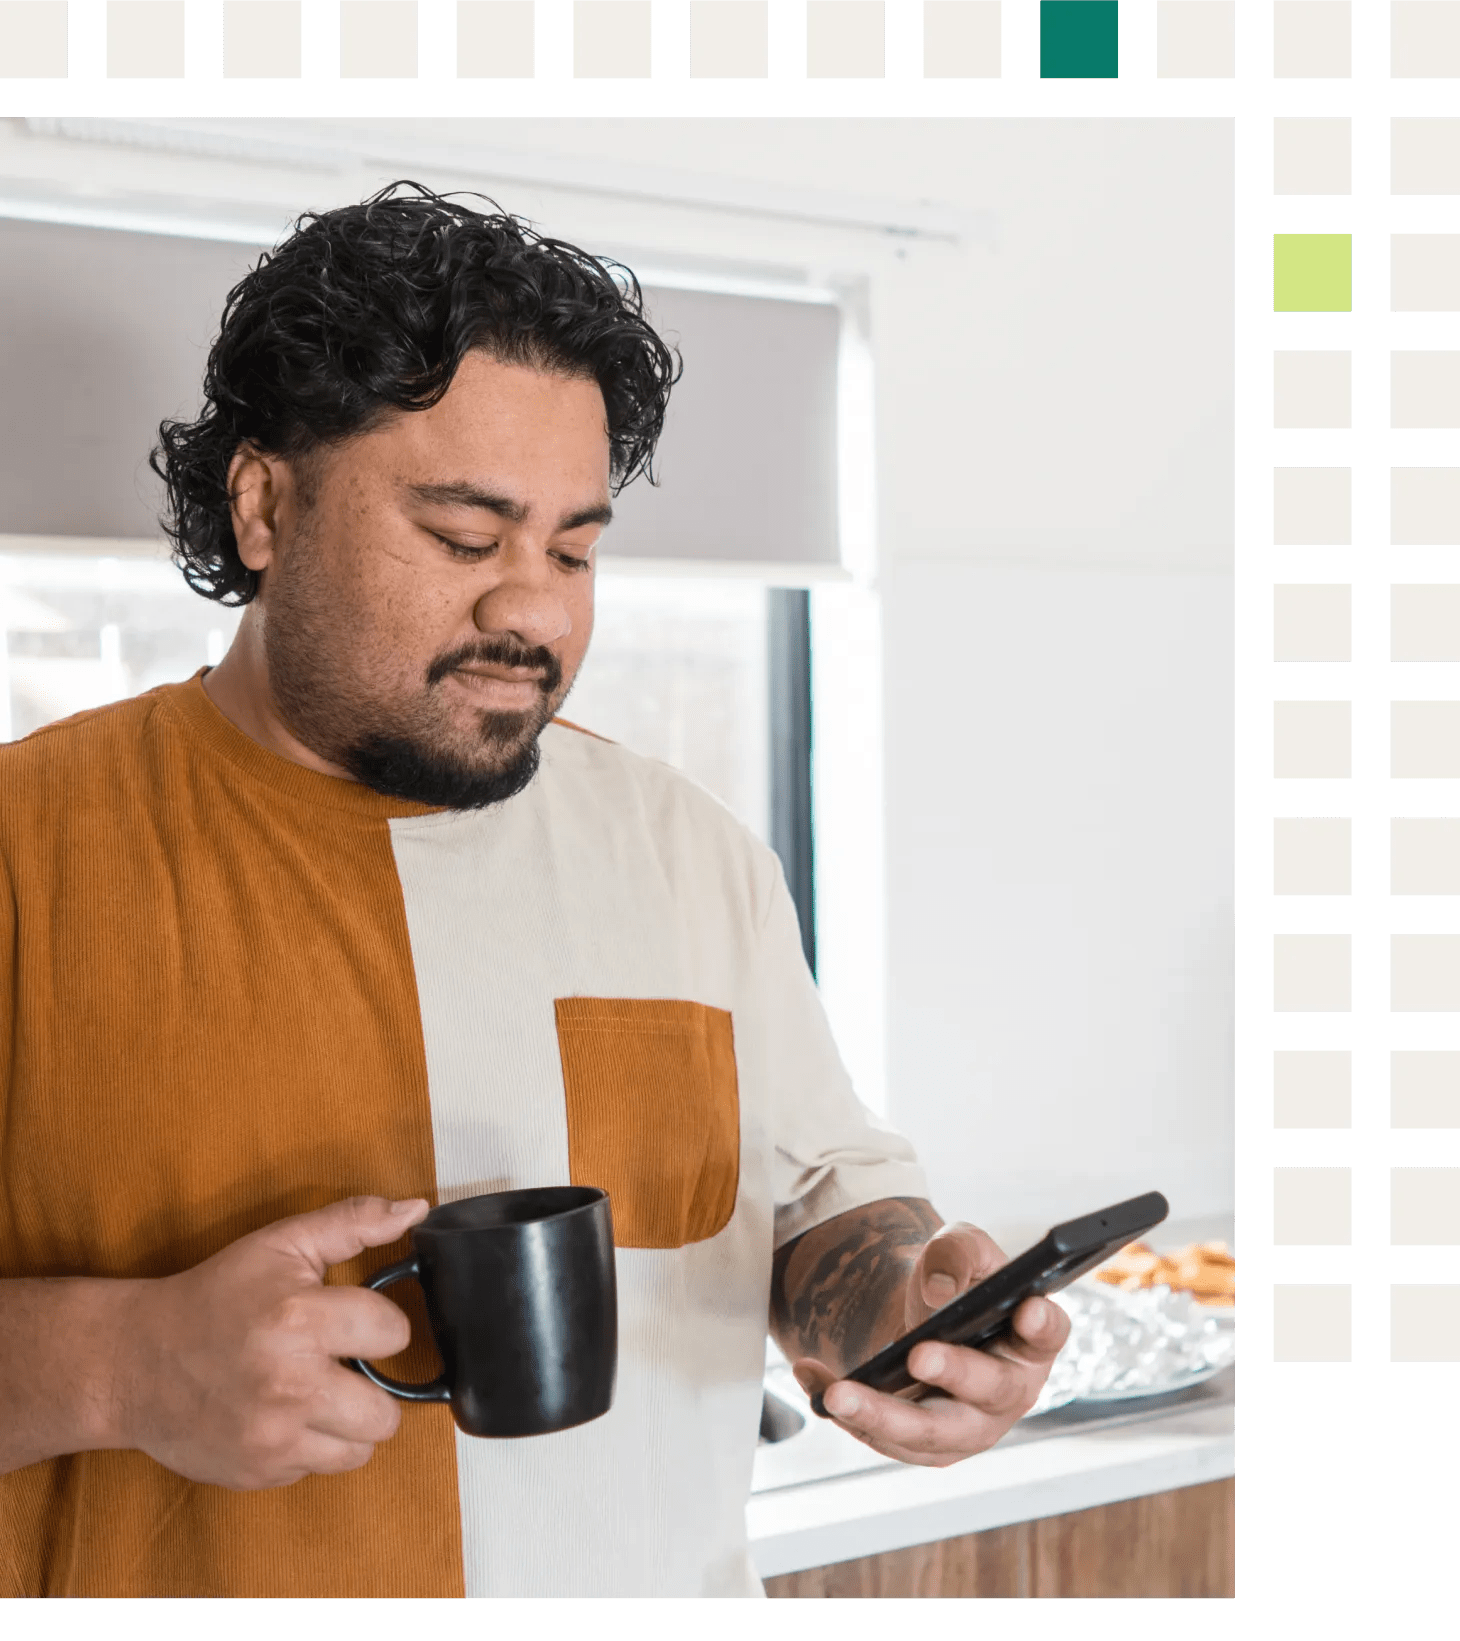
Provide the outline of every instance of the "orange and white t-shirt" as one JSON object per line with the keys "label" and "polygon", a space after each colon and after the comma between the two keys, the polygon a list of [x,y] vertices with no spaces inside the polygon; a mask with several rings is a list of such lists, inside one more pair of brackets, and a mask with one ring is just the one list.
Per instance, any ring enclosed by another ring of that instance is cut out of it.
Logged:
{"label": "orange and white t-shirt", "polygon": [[[406,1405],[399,1432],[359,1471],[251,1493],[186,1481],[136,1450],[77,1454],[0,1476],[0,1594],[115,1596],[729,1595],[758,1593],[743,1518],[758,1427],[772,1248],[849,1207],[927,1190],[909,1146],[856,1101],[807,970],[778,860],[712,798],[673,770],[561,723],[543,731],[539,774],[520,795],[485,811],[451,812],[395,800],[276,758],[214,708],[198,676],[0,746],[0,1277],[161,1276],[190,1266],[254,1228],[359,1193],[443,1201],[494,1190],[578,1182],[609,1190],[616,1236],[620,1349],[615,1405],[601,1420],[548,1437],[494,1441],[459,1435],[444,1405]],[[386,1371],[425,1379],[436,1358],[418,1309],[414,1340]],[[404,1254],[405,1241],[333,1269],[328,1280],[348,1283]]]}

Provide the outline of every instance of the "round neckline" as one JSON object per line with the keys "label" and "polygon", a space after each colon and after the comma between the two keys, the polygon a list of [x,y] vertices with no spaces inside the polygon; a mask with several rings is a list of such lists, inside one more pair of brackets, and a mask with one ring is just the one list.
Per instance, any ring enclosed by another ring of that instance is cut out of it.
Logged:
{"label": "round neckline", "polygon": [[204,668],[166,693],[163,701],[187,732],[254,781],[299,802],[374,821],[450,813],[437,806],[386,796],[354,781],[313,770],[264,747],[238,727],[217,707],[201,683],[209,668]]}

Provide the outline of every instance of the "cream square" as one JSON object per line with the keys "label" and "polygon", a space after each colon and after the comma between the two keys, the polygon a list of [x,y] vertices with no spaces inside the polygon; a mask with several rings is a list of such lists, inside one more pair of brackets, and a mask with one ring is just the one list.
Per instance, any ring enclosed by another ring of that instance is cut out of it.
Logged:
{"label": "cream square", "polygon": [[651,0],[574,0],[574,77],[649,78],[651,74]]}
{"label": "cream square", "polygon": [[1397,118],[1391,121],[1391,194],[1448,195],[1460,193],[1460,118]]}
{"label": "cream square", "polygon": [[1274,470],[1274,540],[1279,545],[1350,545],[1351,473],[1347,467],[1321,467],[1317,468],[1280,468]]}
{"label": "cream square", "polygon": [[924,0],[924,77],[995,78],[1001,75],[1001,7],[997,0]]}
{"label": "cream square", "polygon": [[1351,424],[1351,355],[1345,351],[1281,351],[1274,354],[1274,426],[1281,428],[1348,428]]}
{"label": "cream square", "polygon": [[1349,1128],[1351,1121],[1351,1054],[1347,1051],[1328,1050],[1280,1051],[1274,1053],[1274,1126],[1280,1128]]}
{"label": "cream square", "polygon": [[416,0],[340,0],[340,73],[342,78],[415,78],[418,70],[417,13]]}
{"label": "cream square", "polygon": [[1460,1285],[1396,1285],[1391,1286],[1391,1362],[1460,1362]]}
{"label": "cream square", "polygon": [[1460,584],[1396,585],[1391,588],[1391,660],[1399,662],[1460,661]]}
{"label": "cream square", "polygon": [[1390,1123],[1395,1128],[1460,1128],[1460,1052],[1440,1050],[1420,1051],[1393,1051],[1391,1058]]}
{"label": "cream square", "polygon": [[535,71],[534,0],[459,0],[457,11],[457,77],[462,78],[531,78]]}
{"label": "cream square", "polygon": [[1460,234],[1433,234],[1411,235],[1396,234],[1391,237],[1391,311],[1440,312],[1460,311]]}
{"label": "cream square", "polygon": [[1351,71],[1351,30],[1350,7],[1346,0],[1274,0],[1274,77],[1348,78]]}
{"label": "cream square", "polygon": [[1460,778],[1460,701],[1399,701],[1391,703],[1391,777],[1396,778]]}
{"label": "cream square", "polygon": [[1274,1290],[1274,1362],[1347,1362],[1351,1360],[1351,1289],[1348,1285],[1326,1284],[1322,1285],[1275,1285]]}
{"label": "cream square", "polygon": [[885,21],[883,0],[807,0],[807,78],[882,78],[885,73]]}
{"label": "cream square", "polygon": [[68,9],[66,0],[0,0],[0,78],[60,78],[68,75]]}
{"label": "cream square", "polygon": [[1157,0],[1157,76],[1163,78],[1233,78],[1235,69],[1235,4],[1230,0]]}
{"label": "cream square", "polygon": [[1351,986],[1351,937],[1345,934],[1284,934],[1274,936],[1274,1009],[1278,1012],[1324,1013],[1349,1011]]}
{"label": "cream square", "polygon": [[301,0],[225,0],[223,19],[223,71],[226,78],[299,78],[301,73]]}
{"label": "cream square", "polygon": [[1436,467],[1432,468],[1396,468],[1391,470],[1391,541],[1399,545],[1435,545],[1448,546],[1460,544],[1460,467]]}
{"label": "cream square", "polygon": [[1391,424],[1395,427],[1418,427],[1451,428],[1460,427],[1460,350],[1425,352],[1396,352],[1391,355]]}
{"label": "cream square", "polygon": [[1347,195],[1351,188],[1351,121],[1346,118],[1279,118],[1274,120],[1274,193],[1282,195]]}
{"label": "cream square", "polygon": [[1279,662],[1346,661],[1350,660],[1351,588],[1346,584],[1326,585],[1281,585],[1274,588],[1274,659]]}
{"label": "cream square", "polygon": [[1274,821],[1274,893],[1281,895],[1346,895],[1350,893],[1351,824],[1348,818],[1281,818]]}
{"label": "cream square", "polygon": [[1351,746],[1351,707],[1349,702],[1323,701],[1275,702],[1274,709],[1274,777],[1279,778],[1346,778],[1350,776]]}
{"label": "cream square", "polygon": [[1276,1168],[1274,1172],[1274,1245],[1349,1245],[1351,1238],[1351,1174],[1349,1168]]}
{"label": "cream square", "polygon": [[183,74],[184,10],[182,0],[107,0],[107,77],[181,78]]}
{"label": "cream square", "polygon": [[1460,1011],[1460,934],[1391,934],[1391,1012],[1446,1013]]}
{"label": "cream square", "polygon": [[1391,1169],[1391,1246],[1452,1246],[1460,1243],[1460,1168],[1399,1167]]}
{"label": "cream square", "polygon": [[768,73],[768,12],[765,0],[692,0],[690,11],[690,76],[698,78],[766,78]]}
{"label": "cream square", "polygon": [[1455,0],[1390,0],[1391,52],[1390,73],[1392,77],[1460,77],[1460,4]]}
{"label": "cream square", "polygon": [[1397,895],[1460,895],[1460,819],[1431,817],[1403,818],[1391,818],[1391,893]]}

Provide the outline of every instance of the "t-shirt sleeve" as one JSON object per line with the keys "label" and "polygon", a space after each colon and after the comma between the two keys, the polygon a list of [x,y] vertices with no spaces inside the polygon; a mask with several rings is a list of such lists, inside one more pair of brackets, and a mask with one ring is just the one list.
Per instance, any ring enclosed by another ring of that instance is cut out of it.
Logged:
{"label": "t-shirt sleeve", "polygon": [[835,1044],[819,994],[804,957],[796,912],[776,856],[768,852],[762,861],[764,900],[769,900],[759,938],[752,988],[770,1097],[770,1117],[774,1133],[774,1241],[777,1248],[836,1214],[891,1196],[927,1197],[926,1179],[909,1142],[859,1101]]}

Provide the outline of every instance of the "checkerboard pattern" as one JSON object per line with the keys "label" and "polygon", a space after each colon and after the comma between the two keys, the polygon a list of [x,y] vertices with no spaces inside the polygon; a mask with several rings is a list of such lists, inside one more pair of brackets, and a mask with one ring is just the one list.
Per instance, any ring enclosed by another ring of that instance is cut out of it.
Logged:
{"label": "checkerboard pattern", "polygon": [[[1270,165],[1271,276],[1267,423],[1265,472],[1247,475],[1270,494],[1270,531],[1259,579],[1270,584],[1272,1104],[1273,1345],[1278,1362],[1460,1361],[1460,1285],[1419,1279],[1440,1269],[1427,1261],[1460,1241],[1460,852],[1460,210],[1460,3],[1402,0],[1385,5],[1273,0],[1270,74],[1253,152]],[[1382,1266],[1389,1272],[1388,1296],[1365,1274]]]}

